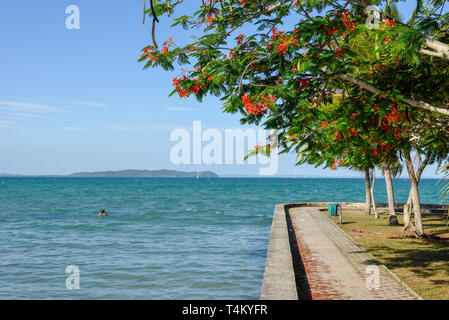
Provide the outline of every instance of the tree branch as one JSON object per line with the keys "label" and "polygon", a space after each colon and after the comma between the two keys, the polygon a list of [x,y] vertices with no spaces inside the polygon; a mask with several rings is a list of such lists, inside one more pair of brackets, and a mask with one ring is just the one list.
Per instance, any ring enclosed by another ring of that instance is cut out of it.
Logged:
{"label": "tree branch", "polygon": [[[444,108],[435,106],[423,101],[411,99],[412,98],[403,98],[401,101],[413,107],[422,109],[438,113],[449,116],[449,109]],[[341,74],[333,77],[330,79],[339,79],[353,83],[358,85],[372,93],[382,93],[388,95],[388,93],[386,93],[366,82],[357,78],[345,74]]]}

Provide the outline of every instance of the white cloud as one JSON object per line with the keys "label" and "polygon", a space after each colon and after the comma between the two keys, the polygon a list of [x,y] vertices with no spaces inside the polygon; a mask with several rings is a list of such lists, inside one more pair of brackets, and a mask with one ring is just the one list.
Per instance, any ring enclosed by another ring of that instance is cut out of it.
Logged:
{"label": "white cloud", "polygon": [[198,109],[191,108],[187,107],[168,107],[167,110],[172,111],[198,111]]}
{"label": "white cloud", "polygon": [[90,101],[84,101],[78,100],[76,101],[65,101],[65,103],[72,104],[80,105],[84,106],[99,107],[106,107],[109,105],[107,104],[98,102]]}
{"label": "white cloud", "polygon": [[29,113],[21,113],[13,112],[9,112],[2,115],[3,118],[14,119],[23,119],[34,118],[32,119],[39,118],[43,118],[46,116]]}
{"label": "white cloud", "polygon": [[78,132],[84,132],[89,130],[87,128],[79,127],[67,126],[62,128],[65,129],[63,130]]}
{"label": "white cloud", "polygon": [[155,131],[166,130],[170,130],[176,128],[176,126],[170,125],[153,124],[145,125],[128,125],[108,124],[104,124],[104,126],[110,129],[122,131],[148,131],[152,130]]}
{"label": "white cloud", "polygon": [[67,113],[68,111],[58,108],[51,106],[24,102],[14,101],[0,101],[0,109],[12,111],[26,112],[35,113]]}
{"label": "white cloud", "polygon": [[0,128],[15,128],[15,121],[4,120],[0,120]]}

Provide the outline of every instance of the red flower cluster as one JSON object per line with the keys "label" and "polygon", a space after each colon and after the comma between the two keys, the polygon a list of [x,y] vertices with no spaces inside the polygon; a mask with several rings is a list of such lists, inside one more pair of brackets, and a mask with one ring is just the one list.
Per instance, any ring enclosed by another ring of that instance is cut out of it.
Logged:
{"label": "red flower cluster", "polygon": [[345,11],[345,13],[340,15],[340,18],[347,30],[348,31],[352,31],[356,29],[356,25],[354,22],[353,23],[349,17],[349,12],[347,11]]}
{"label": "red flower cluster", "polygon": [[340,132],[337,132],[335,135],[334,140],[339,140],[340,136]]}
{"label": "red flower cluster", "polygon": [[356,25],[354,22],[353,23],[349,17],[349,13],[347,10],[345,13],[340,15],[340,18],[344,25],[346,29],[346,31],[342,32],[343,37],[346,37],[347,33],[356,29]]}
{"label": "red flower cluster", "polygon": [[[292,143],[295,143],[296,141],[296,139],[294,138],[291,138]],[[295,135],[295,132],[291,132],[290,135],[292,137]]]}
{"label": "red flower cluster", "polygon": [[357,136],[358,134],[358,130],[357,130],[353,128],[349,128],[350,135],[353,136]]}
{"label": "red flower cluster", "polygon": [[[323,32],[329,37],[330,37],[335,33],[337,33],[341,30],[339,29],[335,29],[335,27],[332,27],[332,29],[328,29]],[[321,46],[320,43],[319,46]]]}
{"label": "red flower cluster", "polygon": [[[341,132],[337,132],[335,135],[334,139],[335,141],[339,140],[341,136],[340,137]],[[344,137],[344,141],[346,141],[348,136],[346,134]]]}
{"label": "red flower cluster", "polygon": [[360,114],[358,113],[353,113],[350,117],[350,119],[354,119],[358,117]]}
{"label": "red flower cluster", "polygon": [[211,25],[213,21],[213,20],[217,18],[219,13],[217,12],[219,11],[214,11],[216,12],[212,15],[213,14],[207,14],[206,17],[206,21],[210,23]]}
{"label": "red flower cluster", "polygon": [[190,94],[185,88],[181,87],[179,88],[178,89],[178,94],[180,98],[186,98],[190,96]]}
{"label": "red flower cluster", "polygon": [[260,114],[261,112],[265,114],[268,112],[268,108],[269,104],[274,102],[277,98],[275,96],[271,95],[263,96],[261,97],[259,102],[255,103],[253,103],[251,97],[247,94],[246,94],[242,96],[242,102],[244,106],[246,111],[248,114],[252,114],[256,116]]}
{"label": "red flower cluster", "polygon": [[294,46],[299,46],[299,44],[296,38],[292,36],[290,37],[286,37],[282,38],[282,42],[281,43],[276,45],[276,49],[277,53],[279,53],[283,54],[288,51],[289,47],[289,46],[296,47]]}
{"label": "red flower cluster", "polygon": [[295,80],[299,87],[299,91],[300,91],[308,87],[310,83],[310,80],[307,78],[303,79],[297,79]]}
{"label": "red flower cluster", "polygon": [[144,52],[141,56],[141,58],[148,58],[155,62],[159,59],[153,54],[154,48],[153,46],[149,46],[148,48],[144,50]]}
{"label": "red flower cluster", "polygon": [[[200,90],[201,89],[206,86],[205,85],[205,84],[201,82],[197,82],[194,86],[192,86],[190,90],[191,90],[190,93],[198,94]],[[195,78],[194,81],[196,80]]]}
{"label": "red flower cluster", "polygon": [[406,131],[402,131],[398,128],[393,125],[395,124],[399,124],[406,120],[406,115],[400,112],[399,112],[395,106],[390,106],[391,111],[386,114],[386,116],[381,119],[380,129],[388,133],[392,133],[395,137],[399,141],[402,135],[402,134],[406,135],[409,133]]}
{"label": "red flower cluster", "polygon": [[393,28],[394,27],[397,25],[397,21],[396,23],[395,19],[384,19],[383,22],[384,20],[384,25],[379,29],[383,31],[385,27],[390,26]]}
{"label": "red flower cluster", "polygon": [[325,128],[325,127],[329,126],[329,122],[327,121],[322,121],[321,124],[321,128]]}
{"label": "red flower cluster", "polygon": [[398,123],[398,124],[402,122],[402,114],[398,111],[396,107],[392,105],[393,106],[390,106],[391,111],[387,114],[387,121],[390,122],[394,122]]}
{"label": "red flower cluster", "polygon": [[338,58],[342,56],[345,52],[345,49],[344,48],[340,48],[336,50],[334,57]]}
{"label": "red flower cluster", "polygon": [[278,40],[276,39],[284,34],[284,31],[280,30],[279,31],[275,29],[273,29],[272,33],[274,34],[271,37],[272,41]]}
{"label": "red flower cluster", "polygon": [[377,149],[379,151],[382,153],[387,153],[391,151],[392,150],[392,146],[390,144],[386,143],[387,144],[380,144]]}
{"label": "red flower cluster", "polygon": [[[188,76],[184,75],[180,78],[174,77],[173,80],[173,86],[176,87],[178,94],[180,98],[186,98],[190,96],[191,94],[195,94],[197,95],[201,89],[205,87],[205,83],[204,82],[200,82],[197,78],[192,79],[193,83],[195,84],[188,89],[188,90],[185,88],[181,86],[182,82],[189,80]],[[204,75],[204,80],[206,76],[207,78],[208,82],[209,81],[213,79],[213,76],[210,76]]]}
{"label": "red flower cluster", "polygon": [[182,82],[188,80],[188,77],[185,75],[183,75],[182,78],[180,78],[174,77],[173,80],[173,86],[177,88],[181,85]]}
{"label": "red flower cluster", "polygon": [[[277,31],[275,28],[272,32],[273,34],[271,37],[272,42],[276,41],[276,40],[280,39],[281,42],[276,44],[276,52],[280,54],[284,54],[288,51],[289,47],[294,47],[299,45],[297,38],[293,36],[288,36],[284,35],[284,31]],[[271,43],[269,40],[266,44],[267,48],[270,49],[271,47]]]}
{"label": "red flower cluster", "polygon": [[174,42],[174,37],[171,37],[163,43],[163,49],[160,51],[163,53],[168,53],[169,51],[169,45]]}
{"label": "red flower cluster", "polygon": [[243,42],[244,36],[245,35],[241,34],[235,38],[237,41],[238,45],[241,45]]}
{"label": "red flower cluster", "polygon": [[333,162],[333,164],[331,168],[329,169],[334,170],[336,170],[338,166],[339,166],[345,161],[341,159],[337,161],[337,160],[336,158]]}
{"label": "red flower cluster", "polygon": [[385,131],[388,132],[390,132],[392,129],[393,128],[389,123],[387,119],[387,117],[383,117],[381,123],[380,128]]}

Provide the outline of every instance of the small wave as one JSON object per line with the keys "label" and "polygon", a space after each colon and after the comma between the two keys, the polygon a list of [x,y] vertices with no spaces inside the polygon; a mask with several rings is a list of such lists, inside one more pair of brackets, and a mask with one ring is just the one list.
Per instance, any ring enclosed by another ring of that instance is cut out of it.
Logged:
{"label": "small wave", "polygon": [[216,214],[223,214],[223,212],[221,211],[216,211]]}
{"label": "small wave", "polygon": [[261,214],[256,214],[254,216],[258,217],[262,217],[265,215]]}
{"label": "small wave", "polygon": [[191,212],[197,212],[200,210],[196,209],[189,208],[187,209],[186,210],[186,211]]}

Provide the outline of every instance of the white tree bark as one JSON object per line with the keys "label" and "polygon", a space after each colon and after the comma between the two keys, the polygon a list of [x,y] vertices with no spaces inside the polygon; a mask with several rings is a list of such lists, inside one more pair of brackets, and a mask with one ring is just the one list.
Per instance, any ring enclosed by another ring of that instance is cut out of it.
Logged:
{"label": "white tree bark", "polygon": [[366,190],[365,209],[365,213],[366,215],[370,215],[371,211],[371,194],[370,192],[371,188],[369,168],[368,168],[366,169],[365,170],[365,182]]}
{"label": "white tree bark", "polygon": [[375,168],[372,168],[372,184],[370,190],[372,202],[373,211],[375,216],[375,219],[379,219],[379,214],[377,210],[376,205],[374,194],[375,180]]}
{"label": "white tree bark", "polygon": [[[429,162],[430,158],[430,152],[426,154],[426,159],[420,164],[418,169],[416,173],[409,152],[405,153],[404,151],[404,156],[406,164],[410,182],[411,188],[409,196],[406,207],[404,207],[404,226],[403,231],[408,230],[414,232],[418,237],[422,237],[424,234],[421,211],[419,195],[419,191],[418,187],[422,173]],[[413,206],[414,217],[415,219],[415,225],[412,224],[411,219],[411,212]]]}
{"label": "white tree bark", "polygon": [[389,223],[389,225],[398,225],[398,222],[395,210],[395,206],[394,191],[393,186],[390,169],[388,165],[387,164],[384,168],[384,174],[387,192],[388,201]]}
{"label": "white tree bark", "polygon": [[404,226],[403,231],[407,231],[408,230],[414,232],[415,232],[415,228],[411,221],[412,201],[412,194],[410,189],[409,196],[407,202],[404,206],[403,210],[403,214]]}

